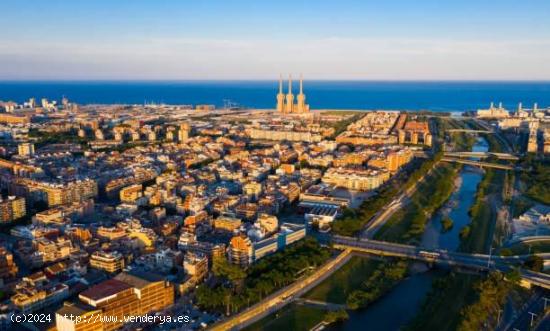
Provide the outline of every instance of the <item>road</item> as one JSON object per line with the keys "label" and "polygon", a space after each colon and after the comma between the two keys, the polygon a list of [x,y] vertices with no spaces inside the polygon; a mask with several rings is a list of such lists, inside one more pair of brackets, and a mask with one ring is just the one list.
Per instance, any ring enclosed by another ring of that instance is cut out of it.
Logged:
{"label": "road", "polygon": [[[471,254],[455,252],[439,249],[430,249],[409,245],[351,237],[337,236],[332,236],[332,242],[334,247],[340,249],[351,249],[381,256],[392,256],[412,259],[451,266],[458,266],[483,271],[494,269],[504,272],[510,272],[513,266],[520,267],[531,255],[503,256],[497,256],[482,254]],[[530,284],[550,289],[550,275],[526,270],[520,270],[522,279]],[[550,254],[539,254],[544,259],[550,259]]]}
{"label": "road", "polygon": [[485,152],[445,152],[444,155],[449,157],[453,157],[480,158],[478,159],[484,158],[495,157],[499,159],[518,161],[519,157],[513,154],[507,153]]}
{"label": "road", "polygon": [[511,153],[514,151],[513,150],[506,139],[505,138],[501,136],[500,132],[496,129],[492,127],[484,121],[479,119],[474,119],[475,124],[476,123],[484,129],[490,131],[494,133],[496,138],[500,141],[502,147],[504,148],[507,153]]}
{"label": "road", "polygon": [[537,325],[534,330],[535,331],[546,331],[550,330],[550,313],[547,313],[544,317]]}
{"label": "road", "polygon": [[[533,330],[536,325],[537,320],[543,312],[544,306],[544,293],[541,291],[536,291],[532,296],[521,308],[517,315],[510,322],[505,325],[502,325],[497,328],[498,331],[518,330],[523,331]],[[533,326],[531,326],[531,320],[532,318],[531,313],[536,314],[533,318]],[[540,323],[543,324],[544,320]]]}
{"label": "road", "polygon": [[[258,303],[235,315],[212,326],[210,330],[239,330],[280,309],[321,282],[347,262],[351,256],[354,250],[369,252],[384,256],[398,256],[436,263],[474,268],[479,270],[496,269],[503,271],[511,271],[510,264],[518,264],[523,262],[526,257],[522,256],[503,257],[478,254],[469,254],[450,252],[443,250],[425,250],[418,247],[385,242],[381,242],[361,238],[372,238],[391,216],[396,211],[402,208],[410,202],[410,197],[416,190],[419,183],[434,170],[432,169],[411,187],[397,197],[387,206],[377,213],[367,225],[360,238],[340,237],[334,236],[332,242],[344,249],[339,255],[318,269],[312,274],[274,293]],[[521,277],[533,284],[550,289],[550,275],[521,270]],[[495,166],[493,163],[478,162],[485,166]],[[500,168],[508,170],[508,166],[496,165]]]}
{"label": "road", "polygon": [[485,162],[469,160],[465,159],[450,157],[444,157],[443,156],[442,161],[447,162],[451,162],[476,166],[483,168],[492,168],[504,170],[513,170],[516,168],[515,167],[507,165],[502,164]]}
{"label": "road", "polygon": [[388,220],[396,211],[404,207],[410,202],[409,195],[402,194],[394,200],[387,206],[383,208],[381,212],[377,213],[373,218],[366,226],[360,236],[363,238],[373,238],[377,232]]}
{"label": "road", "polygon": [[299,280],[267,297],[260,302],[235,315],[212,326],[211,330],[218,330],[222,331],[229,330],[239,330],[280,309],[291,302],[295,298],[305,293],[320,283],[347,262],[351,256],[352,249],[345,249],[334,258],[319,268],[312,274],[303,279]]}
{"label": "road", "polygon": [[[464,267],[482,271],[491,270],[499,270],[503,272],[512,271],[511,265],[521,264],[529,255],[525,255],[504,257],[500,256],[491,256],[483,254],[469,254],[436,249],[426,249],[414,246],[352,237],[333,236],[332,241],[335,248],[343,249],[341,253],[319,268],[312,274],[278,291],[240,313],[218,323],[212,326],[211,330],[239,330],[282,308],[317,285],[347,262],[354,251],[365,252],[382,256],[394,256],[419,260],[425,262]],[[522,279],[534,285],[550,289],[550,275],[520,269]]]}
{"label": "road", "polygon": [[368,222],[360,236],[362,238],[373,238],[379,230],[396,211],[405,207],[410,202],[410,198],[416,191],[419,183],[423,181],[426,176],[430,175],[434,168],[438,165],[437,161],[430,170],[412,186],[406,190],[394,199],[391,203],[386,206],[379,212]]}

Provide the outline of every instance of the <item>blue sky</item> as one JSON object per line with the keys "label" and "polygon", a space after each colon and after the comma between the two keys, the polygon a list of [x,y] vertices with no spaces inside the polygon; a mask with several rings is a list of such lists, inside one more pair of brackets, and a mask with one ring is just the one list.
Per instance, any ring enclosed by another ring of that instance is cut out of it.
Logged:
{"label": "blue sky", "polygon": [[473,0],[451,1],[362,0],[318,1],[160,0],[103,0],[85,1],[1,0],[2,21],[0,28],[0,79],[269,79],[288,72],[301,73],[312,79],[466,79],[549,80],[550,73],[550,1]]}

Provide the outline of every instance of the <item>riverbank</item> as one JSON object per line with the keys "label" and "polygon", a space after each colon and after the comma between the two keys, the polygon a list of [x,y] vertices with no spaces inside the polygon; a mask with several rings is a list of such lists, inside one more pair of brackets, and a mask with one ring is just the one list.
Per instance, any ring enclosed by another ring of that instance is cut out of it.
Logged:
{"label": "riverbank", "polygon": [[449,164],[440,164],[419,184],[417,189],[410,198],[410,202],[402,209],[396,212],[380,229],[375,235],[375,239],[394,242],[418,244],[425,230],[427,222],[434,213],[448,200],[455,188],[454,181],[458,173],[460,166]]}
{"label": "riverbank", "polygon": [[[489,286],[483,281],[485,277],[481,275],[465,274],[457,274],[453,272],[447,272],[438,276],[434,281],[434,285],[429,294],[426,298],[419,313],[405,329],[409,331],[438,330],[455,330],[461,325],[481,323],[471,314],[465,311],[475,309],[483,305],[483,300],[492,300],[491,293],[498,293],[494,291],[479,295],[478,287],[482,284]],[[468,224],[462,226],[460,230],[462,237],[457,243],[457,250],[470,253],[488,253],[493,242],[493,237],[497,215],[495,210],[502,202],[502,194],[504,189],[505,173],[499,170],[487,169],[474,192],[471,207],[462,210],[463,215],[469,220]],[[495,150],[495,139],[481,145],[477,143],[472,150],[477,151]],[[467,209],[467,215],[463,214]]]}
{"label": "riverbank", "polygon": [[[445,204],[431,219],[428,223],[422,236],[421,245],[427,248],[441,248],[454,251],[460,246],[460,239],[459,235],[461,230],[470,223],[470,217],[468,213],[469,208],[473,203],[477,187],[482,178],[482,171],[467,166],[462,168],[454,183],[455,189],[448,201]],[[453,220],[453,226],[448,231],[443,231],[441,220],[447,217]]]}
{"label": "riverbank", "polygon": [[358,288],[365,279],[366,275],[372,274],[385,261],[381,260],[368,259],[361,256],[353,256],[343,267],[328,278],[305,295],[303,298],[325,302],[341,304],[346,304],[347,297],[356,289]]}
{"label": "riverbank", "polygon": [[256,322],[243,330],[244,331],[269,331],[292,330],[309,330],[324,320],[328,311],[314,307],[295,304],[291,304],[283,308],[275,314],[272,314]]}
{"label": "riverbank", "polygon": [[[305,298],[329,303],[348,304],[348,298],[354,290],[367,290],[365,305],[358,305],[356,310],[349,310],[349,320],[327,329],[332,330],[358,330],[367,325],[374,330],[398,330],[407,325],[413,325],[416,316],[423,316],[429,328],[422,326],[422,330],[441,330],[438,325],[456,325],[460,321],[449,319],[450,315],[459,319],[462,308],[475,300],[474,284],[481,279],[479,275],[455,275],[443,270],[428,270],[416,267],[414,263],[408,263],[408,276],[399,279],[389,286],[383,286],[382,291],[370,291],[370,287],[362,288],[364,282],[376,284],[381,273],[379,267],[389,266],[389,262],[354,257],[345,266],[305,295]],[[377,237],[386,240],[425,245],[427,241],[426,237],[430,237],[431,243],[430,247],[439,247],[455,251],[460,246],[459,231],[471,222],[468,211],[475,200],[475,194],[483,175],[483,171],[473,168],[443,163],[437,165],[424,182],[418,184],[418,189],[410,198],[410,204],[391,218],[392,223],[381,228]],[[455,224],[448,232],[442,233],[440,219],[444,215],[451,215]],[[474,147],[479,150],[486,146],[486,142],[480,139]],[[437,236],[433,237],[426,233],[432,230],[437,230]],[[443,285],[449,292],[440,291]],[[324,313],[321,309],[317,314],[322,317]],[[434,310],[440,315],[434,318]],[[445,284],[431,284],[436,281]],[[378,277],[370,281],[374,274]],[[362,310],[359,306],[369,306]],[[456,136],[455,140],[465,138]]]}

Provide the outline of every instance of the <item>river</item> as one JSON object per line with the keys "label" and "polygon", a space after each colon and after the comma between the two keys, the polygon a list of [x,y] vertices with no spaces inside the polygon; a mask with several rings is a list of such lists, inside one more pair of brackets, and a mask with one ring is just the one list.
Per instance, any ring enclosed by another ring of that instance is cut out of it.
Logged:
{"label": "river", "polygon": [[[418,312],[424,299],[431,288],[433,279],[436,275],[436,271],[416,272],[401,282],[389,293],[374,303],[366,309],[357,311],[350,311],[348,320],[342,324],[328,328],[332,330],[363,330],[376,331],[380,330],[389,331],[398,330],[407,324]],[[427,225],[422,241],[422,246],[430,248],[441,248],[453,251],[457,249],[460,243],[459,235],[460,229],[470,222],[468,211],[474,200],[478,184],[481,180],[483,174],[479,169],[468,166],[464,166],[458,175],[455,183],[457,187],[446,205],[435,214]],[[471,151],[482,152],[488,151],[488,143],[483,139],[479,137]],[[454,224],[450,230],[444,233],[442,231],[441,219],[447,215],[452,219]]]}

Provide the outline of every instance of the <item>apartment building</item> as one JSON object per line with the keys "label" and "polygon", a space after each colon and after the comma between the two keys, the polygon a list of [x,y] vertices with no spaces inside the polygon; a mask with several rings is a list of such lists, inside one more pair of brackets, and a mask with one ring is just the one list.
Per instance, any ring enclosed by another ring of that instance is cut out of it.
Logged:
{"label": "apartment building", "polygon": [[122,254],[118,252],[113,252],[95,251],[90,257],[90,266],[93,268],[102,270],[106,271],[110,273],[114,273],[120,271],[124,268],[125,264],[124,258]]}

